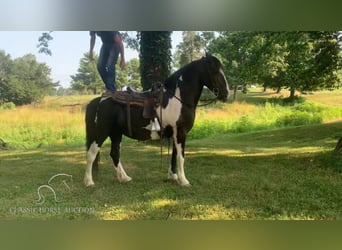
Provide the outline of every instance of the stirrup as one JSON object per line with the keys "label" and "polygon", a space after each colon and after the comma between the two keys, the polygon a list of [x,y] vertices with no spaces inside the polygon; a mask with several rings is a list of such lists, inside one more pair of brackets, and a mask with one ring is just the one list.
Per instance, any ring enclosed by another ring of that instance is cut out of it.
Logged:
{"label": "stirrup", "polygon": [[154,118],[153,122],[151,119],[151,126],[152,124],[151,131],[160,131],[161,129],[160,125],[157,119],[158,118]]}

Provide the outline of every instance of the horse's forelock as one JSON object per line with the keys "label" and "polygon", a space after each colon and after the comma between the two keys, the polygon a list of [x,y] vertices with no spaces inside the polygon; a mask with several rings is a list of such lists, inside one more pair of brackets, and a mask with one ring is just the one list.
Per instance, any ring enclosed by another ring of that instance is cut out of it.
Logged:
{"label": "horse's forelock", "polygon": [[214,56],[210,55],[209,55],[205,58],[211,70],[214,70],[212,71],[218,72],[222,67],[222,65],[219,59]]}

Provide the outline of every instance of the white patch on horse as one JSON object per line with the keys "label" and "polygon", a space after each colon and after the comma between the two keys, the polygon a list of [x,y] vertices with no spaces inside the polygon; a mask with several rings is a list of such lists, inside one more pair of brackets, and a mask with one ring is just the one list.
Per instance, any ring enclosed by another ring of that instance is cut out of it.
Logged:
{"label": "white patch on horse", "polygon": [[184,169],[184,158],[182,154],[182,146],[180,143],[176,143],[177,141],[177,128],[174,128],[174,140],[176,148],[177,154],[177,161],[176,159],[177,165],[177,176],[178,176],[177,180],[180,185],[186,187],[191,186],[188,180],[186,179]]}
{"label": "white patch on horse", "polygon": [[180,75],[179,80],[182,81],[183,81],[182,75]]}
{"label": "white patch on horse", "polygon": [[178,179],[178,177],[176,173],[175,175],[172,171],[172,167],[171,165],[168,171],[168,179],[177,181]]}
{"label": "white patch on horse", "polygon": [[151,136],[150,134],[151,140],[159,140],[160,138],[160,137],[159,133],[155,131],[151,131]]}
{"label": "white patch on horse", "polygon": [[128,182],[132,180],[132,178],[127,175],[120,161],[119,160],[118,166],[115,168],[117,173],[117,177],[120,183],[123,183]]}
{"label": "white patch on horse", "polygon": [[99,145],[94,141],[91,145],[87,152],[87,164],[84,178],[84,182],[86,186],[93,186],[94,184],[92,176],[92,165],[96,157],[96,156],[100,149],[101,148],[97,146]]}
{"label": "white patch on horse", "polygon": [[100,103],[105,100],[109,98],[111,98],[111,96],[102,96],[100,100]]}
{"label": "white patch on horse", "polygon": [[157,118],[155,118],[154,121],[151,120],[149,125],[148,125],[144,127],[143,128],[147,130],[151,131],[151,136],[150,134],[151,140],[156,140],[160,139],[160,137],[158,133],[161,129],[160,125]]}
{"label": "white patch on horse", "polygon": [[173,126],[171,127],[176,127],[176,123],[180,117],[182,105],[180,101],[177,99],[180,99],[180,89],[176,87],[175,96],[177,97],[171,97],[173,98],[169,99],[168,105],[164,108],[162,108],[162,118],[161,120],[160,113],[161,106],[157,108],[156,112],[159,119],[162,123],[162,127],[164,127],[164,128],[168,125]]}

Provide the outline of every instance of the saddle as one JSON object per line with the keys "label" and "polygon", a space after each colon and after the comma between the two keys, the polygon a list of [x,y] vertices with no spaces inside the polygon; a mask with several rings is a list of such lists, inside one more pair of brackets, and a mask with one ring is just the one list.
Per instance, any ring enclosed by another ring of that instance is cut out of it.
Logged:
{"label": "saddle", "polygon": [[138,92],[133,89],[128,87],[126,91],[117,91],[113,93],[105,93],[101,96],[104,98],[111,97],[114,102],[120,104],[127,106],[127,122],[129,135],[132,136],[131,119],[131,106],[138,106],[143,108],[143,112],[142,114],[143,118],[152,120],[156,118],[155,109],[157,107],[162,103],[163,93],[163,84],[159,82],[155,82],[152,86],[150,90],[143,92]]}

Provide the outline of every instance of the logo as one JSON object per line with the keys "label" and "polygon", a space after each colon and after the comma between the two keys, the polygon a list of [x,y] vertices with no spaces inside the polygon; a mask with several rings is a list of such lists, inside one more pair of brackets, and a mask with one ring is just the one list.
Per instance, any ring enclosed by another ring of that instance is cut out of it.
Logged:
{"label": "logo", "polygon": [[56,203],[57,202],[61,202],[62,201],[58,199],[56,191],[56,186],[57,184],[65,186],[69,191],[71,190],[70,186],[67,183],[72,184],[73,180],[71,175],[63,173],[59,173],[51,177],[46,184],[39,186],[37,190],[38,198],[36,201],[37,204],[41,205],[45,202],[45,198],[44,193],[51,193]]}
{"label": "logo", "polygon": [[64,206],[50,206],[50,203],[47,207],[43,205],[46,201],[45,197],[51,200],[53,199],[56,204],[62,202],[62,198],[63,194],[66,194],[66,190],[70,192],[72,189],[73,180],[72,175],[67,174],[63,173],[59,173],[52,176],[47,182],[47,184],[40,185],[37,189],[38,198],[34,201],[36,205],[25,207],[26,206],[10,207],[10,213],[12,214],[24,216],[37,215],[42,215],[46,216],[53,215],[67,215],[65,214],[80,215],[85,214],[90,215],[95,214],[95,208],[78,206],[74,207]]}

